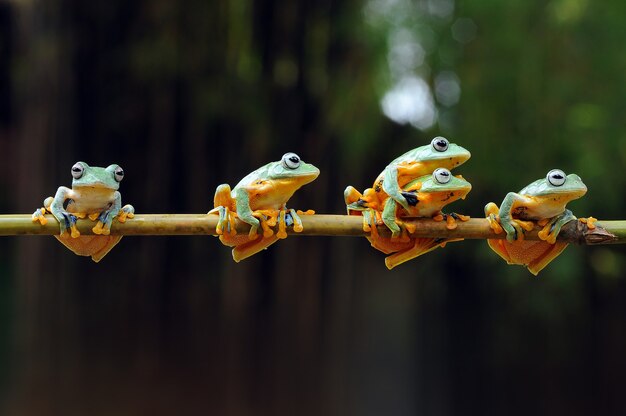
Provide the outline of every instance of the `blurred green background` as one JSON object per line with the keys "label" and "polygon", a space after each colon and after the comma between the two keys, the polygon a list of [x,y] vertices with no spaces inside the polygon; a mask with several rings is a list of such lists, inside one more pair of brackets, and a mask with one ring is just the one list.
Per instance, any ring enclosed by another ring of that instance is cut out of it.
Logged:
{"label": "blurred green background", "polygon": [[[124,203],[132,203],[139,213],[201,213],[211,208],[214,189],[220,183],[236,184],[243,175],[291,150],[321,169],[321,177],[295,194],[290,206],[325,213],[344,213],[342,192],[348,184],[364,190],[391,159],[441,134],[472,151],[472,159],[457,170],[474,185],[469,197],[448,207],[479,218],[486,201],[500,202],[507,192],[517,190],[556,167],[581,176],[589,188],[587,196],[569,205],[576,215],[612,219],[626,218],[626,52],[626,2],[620,0],[318,0],[144,1],[0,0],[0,213],[30,213],[60,185],[71,184],[70,168],[78,159],[99,167],[118,162],[127,172],[121,188]],[[390,271],[364,238],[290,238],[237,265],[228,250],[212,237],[127,237],[99,264],[74,256],[51,237],[3,237],[0,241],[0,413],[4,415],[434,415],[623,414],[626,373],[626,280],[624,246],[570,247],[535,279],[523,268],[508,266],[481,241],[458,242]]]}

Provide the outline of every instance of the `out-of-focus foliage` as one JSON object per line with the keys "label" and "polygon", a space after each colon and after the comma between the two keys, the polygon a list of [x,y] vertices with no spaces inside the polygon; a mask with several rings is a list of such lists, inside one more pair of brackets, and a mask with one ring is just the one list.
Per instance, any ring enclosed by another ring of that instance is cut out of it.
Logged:
{"label": "out-of-focus foliage", "polygon": [[[45,1],[0,1],[0,213],[31,212],[60,185],[69,185],[69,167],[79,159],[94,165],[121,164],[128,175],[121,187],[124,203],[132,203],[139,212],[204,212],[211,208],[213,191],[220,182],[234,184],[245,174],[290,150],[322,169],[320,177],[297,193],[290,206],[326,213],[344,212],[342,193],[347,184],[366,189],[390,159],[441,134],[471,150],[473,158],[457,170],[474,185],[469,197],[449,208],[479,217],[486,202],[500,202],[507,192],[517,190],[556,167],[580,174],[590,191],[569,206],[577,215],[611,219],[626,217],[626,132],[624,128],[626,87],[626,2],[578,0],[328,0],[106,1],[51,0]],[[569,248],[536,279],[521,267],[509,267],[481,241],[458,242],[390,271],[364,238],[290,238],[237,265],[214,238],[126,238],[98,265],[73,256],[53,239],[16,237],[0,239],[0,385],[7,415],[103,414],[418,414],[617,414],[624,410],[619,400],[626,370],[626,283],[624,247]]]}

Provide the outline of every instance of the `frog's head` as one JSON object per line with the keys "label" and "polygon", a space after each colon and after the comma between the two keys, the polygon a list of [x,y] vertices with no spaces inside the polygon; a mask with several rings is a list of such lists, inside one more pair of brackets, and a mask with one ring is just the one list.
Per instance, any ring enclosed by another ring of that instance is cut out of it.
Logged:
{"label": "frog's head", "polygon": [[120,166],[115,164],[111,165],[106,168],[98,167],[91,167],[84,162],[77,162],[72,167],[71,172],[73,179],[72,184],[72,188],[81,187],[98,188],[102,189],[117,190],[119,189],[119,183],[124,177],[124,171]]}
{"label": "frog's head", "polygon": [[459,199],[464,199],[472,188],[471,184],[459,175],[455,177],[447,168],[437,168],[431,175],[423,176],[408,184],[407,188],[414,187],[418,192],[402,192],[402,195],[408,200],[410,205],[414,205],[418,203],[425,204],[431,204],[434,206],[442,207]]}
{"label": "frog's head", "polygon": [[549,171],[544,179],[540,179],[530,184],[520,191],[520,194],[548,198],[565,202],[580,198],[587,192],[587,188],[580,177],[575,174],[566,175],[562,170],[554,169]]}
{"label": "frog's head", "polygon": [[430,144],[421,146],[406,153],[399,158],[405,161],[416,161],[422,164],[431,172],[439,167],[447,169],[452,169],[460,165],[469,159],[471,155],[469,151],[458,145],[450,142],[444,137],[438,136],[433,139]]}
{"label": "frog's head", "polygon": [[472,188],[471,184],[460,175],[454,176],[447,168],[436,168],[434,172],[423,181],[419,192],[432,194],[437,193],[446,194],[449,198],[454,197],[453,200],[464,199],[471,190]]}
{"label": "frog's head", "polygon": [[280,161],[270,163],[267,172],[267,179],[271,180],[277,183],[281,183],[298,188],[316,179],[320,172],[318,168],[311,164],[306,163],[300,159],[298,155],[290,152],[283,155]]}

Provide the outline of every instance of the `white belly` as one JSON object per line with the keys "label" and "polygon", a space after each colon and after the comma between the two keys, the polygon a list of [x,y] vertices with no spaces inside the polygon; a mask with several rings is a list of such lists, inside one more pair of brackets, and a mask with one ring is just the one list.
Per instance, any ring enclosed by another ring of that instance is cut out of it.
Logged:
{"label": "white belly", "polygon": [[67,206],[67,211],[74,213],[99,213],[105,210],[111,206],[115,200],[116,195],[116,191],[114,190],[103,188],[83,188],[79,189],[74,189],[69,192],[66,197],[74,201]]}

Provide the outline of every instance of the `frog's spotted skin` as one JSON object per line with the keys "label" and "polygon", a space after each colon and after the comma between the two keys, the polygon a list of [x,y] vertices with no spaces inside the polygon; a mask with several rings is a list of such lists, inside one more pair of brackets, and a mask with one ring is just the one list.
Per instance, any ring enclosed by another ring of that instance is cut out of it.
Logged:
{"label": "frog's spotted skin", "polygon": [[[305,163],[294,153],[287,153],[277,162],[270,163],[252,172],[242,179],[232,190],[228,184],[218,186],[214,199],[214,208],[208,213],[220,215],[216,231],[222,243],[233,248],[233,259],[238,262],[266,248],[278,240],[287,238],[286,227],[292,224],[294,231],[299,232],[303,229],[299,214],[314,214],[311,210],[304,212],[286,208],[286,203],[299,188],[315,180],[320,172],[315,166]],[[248,235],[237,235],[234,225],[236,217],[252,226]],[[271,228],[278,223],[279,230],[275,234]],[[257,234],[259,226],[264,231],[261,237]]]}
{"label": "frog's spotted skin", "polygon": [[[71,169],[73,180],[71,189],[63,186],[59,187],[54,197],[48,197],[44,202],[44,206],[34,212],[32,217],[34,222],[39,221],[42,225],[48,223],[44,215],[48,211],[59,221],[60,229],[60,235],[55,237],[62,243],[76,254],[83,256],[91,256],[95,263],[99,261],[121,240],[121,236],[110,236],[110,229],[113,219],[117,218],[119,222],[125,222],[126,218],[134,218],[134,209],[131,205],[121,206],[121,195],[118,191],[120,182],[124,177],[124,171],[120,166],[113,164],[106,168],[92,167],[84,162],[77,162]],[[96,236],[81,236],[76,226],[77,219],[87,217],[98,223],[92,229]]]}
{"label": "frog's spotted skin", "polygon": [[[572,174],[566,175],[562,170],[554,169],[547,173],[546,178],[540,179],[530,184],[517,193],[512,192],[506,195],[499,209],[495,203],[490,203],[485,206],[485,214],[493,230],[497,233],[506,232],[506,240],[488,240],[489,246],[510,264],[517,264],[526,266],[530,272],[536,275],[567,247],[567,243],[557,242],[557,237],[563,225],[576,219],[572,212],[565,208],[567,203],[581,197],[587,192],[587,188],[578,175]],[[544,228],[537,234],[542,241],[524,241],[524,232],[532,230],[536,223]],[[587,219],[581,219],[590,228],[595,228],[595,218],[591,217]]]}
{"label": "frog's spotted skin", "polygon": [[362,211],[365,218],[373,221],[364,223],[371,224],[371,235],[367,237],[373,247],[389,255],[385,260],[386,265],[389,269],[435,249],[439,247],[444,247],[446,243],[454,240],[442,238],[419,238],[409,237],[406,233],[415,231],[415,225],[406,220],[423,217],[432,218],[437,221],[446,220],[450,229],[456,228],[455,218],[466,222],[470,217],[454,214],[443,214],[442,209],[447,205],[459,199],[464,199],[471,190],[471,184],[460,176],[454,177],[448,169],[438,168],[430,175],[423,176],[405,185],[406,191],[401,191],[408,202],[408,210],[398,205],[393,205],[394,210],[393,215],[401,219],[396,220],[402,226],[403,232],[401,237],[382,237],[376,230],[376,216],[378,212],[370,207],[366,200],[360,199],[348,204],[348,211],[352,213]]}

